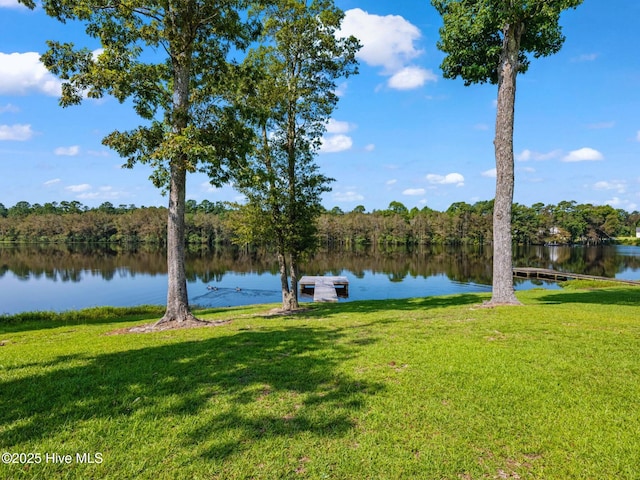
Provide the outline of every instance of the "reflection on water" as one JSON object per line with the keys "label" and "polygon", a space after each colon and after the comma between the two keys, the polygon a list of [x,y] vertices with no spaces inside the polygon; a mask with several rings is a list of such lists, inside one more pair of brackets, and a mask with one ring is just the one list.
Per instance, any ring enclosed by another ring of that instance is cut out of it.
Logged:
{"label": "reflection on water", "polygon": [[[63,310],[98,305],[164,304],[166,295],[166,252],[158,248],[121,249],[108,246],[99,247],[82,245],[14,246],[0,246],[0,314],[34,310]],[[410,250],[361,249],[353,251],[321,252],[303,264],[301,273],[309,275],[346,275],[350,281],[350,300],[417,297],[421,296],[468,292],[490,291],[491,277],[491,247],[460,247],[434,246]],[[278,267],[273,256],[263,251],[248,252],[230,248],[214,250],[202,249],[188,251],[187,275],[191,303],[204,306],[219,306],[280,302]],[[640,279],[640,247],[552,247],[535,246],[514,248],[514,265],[557,269],[564,271],[609,277]],[[517,279],[516,288],[529,288],[542,283]],[[554,284],[544,284],[548,288],[554,288]]]}

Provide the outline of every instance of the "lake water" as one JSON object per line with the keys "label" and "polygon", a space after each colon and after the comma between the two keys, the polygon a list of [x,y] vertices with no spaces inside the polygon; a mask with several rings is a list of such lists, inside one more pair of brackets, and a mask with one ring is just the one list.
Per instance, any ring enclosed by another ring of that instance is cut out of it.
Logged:
{"label": "lake water", "polygon": [[[167,284],[165,252],[160,249],[123,250],[108,247],[90,248],[83,246],[6,246],[0,246],[0,314],[45,310],[61,311],[102,305],[123,306],[165,303]],[[309,275],[345,275],[349,280],[349,298],[340,301],[419,297],[448,294],[491,291],[491,248],[426,247],[410,251],[370,249],[345,252],[321,252],[303,264],[301,273]],[[188,289],[191,304],[206,307],[231,306],[260,303],[277,303],[281,301],[277,265],[271,255],[261,252],[246,253],[231,249],[190,251],[187,260]],[[514,265],[538,267],[617,278],[640,280],[640,247],[617,246],[597,247],[536,247],[519,247],[514,250]],[[537,287],[558,288],[555,283],[525,280],[515,280],[516,289],[527,289]],[[300,297],[303,302],[311,299]]]}

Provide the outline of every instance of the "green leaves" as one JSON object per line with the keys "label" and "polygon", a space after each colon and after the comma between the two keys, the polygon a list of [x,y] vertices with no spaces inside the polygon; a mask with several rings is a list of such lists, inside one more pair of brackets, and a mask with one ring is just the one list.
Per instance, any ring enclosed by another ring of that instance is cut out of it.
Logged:
{"label": "green leaves", "polygon": [[[45,0],[42,5],[47,13],[62,21],[84,21],[88,36],[100,40],[100,50],[79,49],[71,43],[48,42],[49,50],[41,57],[46,67],[63,80],[61,106],[80,104],[86,98],[98,98],[109,95],[123,102],[130,99],[137,114],[152,124],[123,133],[116,130],[104,139],[104,144],[116,149],[127,161],[127,167],[139,162],[149,163],[164,171],[163,162],[175,162],[188,171],[195,171],[199,164],[211,162],[218,165],[229,159],[238,157],[221,131],[222,126],[230,126],[233,116],[227,110],[237,108],[237,82],[241,79],[228,68],[227,55],[231,47],[242,48],[255,36],[255,22],[242,20],[237,10],[244,2],[227,0],[209,1],[170,1],[166,2],[122,0],[115,2],[107,0]],[[239,143],[238,154],[246,152],[246,137],[236,126],[231,126],[231,139]],[[161,171],[153,183],[163,183],[164,175]]]}
{"label": "green leaves", "polygon": [[576,8],[583,0],[515,0],[507,2],[503,0],[431,0],[432,4],[442,16],[443,20],[438,48],[447,54],[441,66],[445,78],[462,78],[466,85],[489,82],[494,84],[498,82],[498,68],[505,30],[508,26],[512,28],[523,27],[518,60],[518,73],[524,73],[529,68],[529,54],[536,58],[553,54],[559,51],[564,41],[559,23],[560,13],[569,8]]}
{"label": "green leaves", "polygon": [[252,74],[248,83],[251,93],[247,98],[247,113],[256,133],[254,149],[246,169],[236,173],[235,184],[249,199],[248,205],[241,210],[242,216],[249,225],[250,236],[245,225],[238,224],[236,231],[242,241],[275,242],[281,254],[297,256],[316,247],[316,228],[314,220],[319,215],[321,195],[329,189],[330,179],[320,173],[314,159],[319,149],[326,125],[338,101],[335,91],[337,79],[357,73],[355,54],[360,45],[355,38],[335,38],[344,14],[329,0],[279,0],[255,6],[252,13],[262,19],[264,25],[259,45],[249,52],[246,61],[247,68]]}

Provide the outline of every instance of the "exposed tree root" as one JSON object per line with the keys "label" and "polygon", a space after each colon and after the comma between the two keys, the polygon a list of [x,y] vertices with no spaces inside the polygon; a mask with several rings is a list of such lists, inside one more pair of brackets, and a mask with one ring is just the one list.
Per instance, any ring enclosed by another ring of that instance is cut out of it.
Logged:
{"label": "exposed tree root", "polygon": [[[170,313],[167,311],[163,317],[154,324],[154,326],[159,327],[166,324],[191,324],[196,323],[205,322],[199,319],[189,311],[185,312],[174,313]],[[184,326],[187,327],[187,325]]]}
{"label": "exposed tree root", "polygon": [[127,328],[119,329],[109,333],[111,335],[130,333],[149,333],[170,330],[193,328],[213,327],[230,324],[231,320],[210,321],[200,320],[194,317],[192,319],[180,321],[163,321],[162,323],[158,322]]}
{"label": "exposed tree root", "polygon": [[[228,319],[213,321],[202,320],[189,313],[189,318],[182,320],[168,320],[164,317],[157,322],[133,327],[117,329],[106,334],[109,335],[114,335],[132,333],[148,333],[171,330],[194,328],[213,327],[231,324],[232,319]],[[261,313],[246,315],[242,315],[236,318],[265,317],[284,316],[295,315],[307,311],[308,307],[304,306],[294,310],[284,310],[280,308],[275,308],[265,312]]]}
{"label": "exposed tree root", "polygon": [[516,299],[515,301],[503,302],[486,301],[481,304],[482,309],[483,308],[490,308],[502,306],[524,306],[524,304],[520,302],[520,301]]}

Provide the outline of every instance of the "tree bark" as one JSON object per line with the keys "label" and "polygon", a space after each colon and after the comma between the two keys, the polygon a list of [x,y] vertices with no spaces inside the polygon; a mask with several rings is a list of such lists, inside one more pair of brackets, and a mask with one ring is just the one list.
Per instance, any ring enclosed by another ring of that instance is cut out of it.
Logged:
{"label": "tree bark", "polygon": [[290,275],[290,282],[291,282],[289,295],[288,302],[288,310],[294,310],[299,308],[298,295],[298,266],[297,255],[293,252],[290,257],[289,267]]}
{"label": "tree bark", "polygon": [[281,283],[282,301],[282,310],[287,311],[291,310],[289,302],[290,296],[290,291],[288,279],[288,268],[285,254],[280,251],[277,255],[279,266],[279,270]]}
{"label": "tree bark", "polygon": [[186,187],[186,170],[172,162],[171,166],[167,232],[167,256],[168,278],[167,307],[163,317],[157,324],[173,321],[182,322],[196,319],[190,311],[188,299],[187,284],[186,280],[184,224]]}
{"label": "tree bark", "polygon": [[[185,259],[185,214],[186,180],[188,157],[182,152],[175,158],[169,160],[170,179],[167,232],[167,257],[168,279],[167,306],[164,316],[157,323],[159,324],[172,321],[183,322],[196,319],[190,312],[187,289]],[[174,78],[172,106],[172,132],[178,135],[187,127],[189,119],[189,108],[190,56],[188,51],[184,50],[173,56]]]}
{"label": "tree bark", "polygon": [[520,305],[514,293],[513,278],[511,221],[514,185],[514,164],[513,141],[516,82],[518,70],[518,57],[523,26],[522,24],[509,25],[505,28],[499,68],[497,113],[494,145],[495,149],[497,180],[493,219],[493,280],[491,304],[505,304]]}

